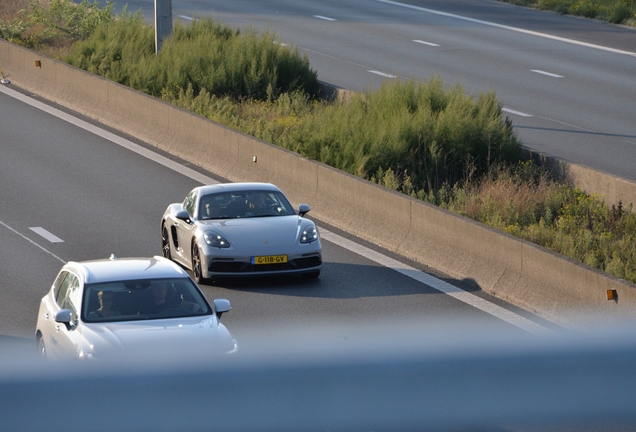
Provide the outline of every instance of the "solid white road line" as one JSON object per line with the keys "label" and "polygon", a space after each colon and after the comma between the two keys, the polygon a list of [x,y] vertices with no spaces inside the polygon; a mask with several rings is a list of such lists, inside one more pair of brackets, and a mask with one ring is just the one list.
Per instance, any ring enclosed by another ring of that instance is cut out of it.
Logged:
{"label": "solid white road line", "polygon": [[182,15],[178,15],[178,17],[179,17],[186,20],[193,21],[193,18],[188,16]]}
{"label": "solid white road line", "polygon": [[406,276],[433,288],[454,298],[530,333],[538,335],[550,334],[552,331],[528,319],[461,289],[430,275],[366,247],[337,235],[321,227],[320,234],[322,238],[356,253],[368,259],[398,272]]}
{"label": "solid white road line", "polygon": [[41,227],[30,227],[29,229],[38,234],[44,238],[52,243],[61,243],[65,241],[63,240]]}
{"label": "solid white road line", "polygon": [[626,51],[602,46],[583,42],[542,33],[490,22],[444,12],[420,7],[389,0],[375,0],[382,3],[411,9],[447,17],[484,25],[540,37],[558,41],[585,47],[592,48],[614,53],[636,57],[636,52]]}
{"label": "solid white road line", "polygon": [[206,183],[208,177],[197,172],[141,146],[82,120],[53,107],[47,105],[5,86],[0,86],[0,92],[4,93],[12,97],[61,119],[132,151],[171,169],[183,173],[188,172],[185,175],[202,183]]}
{"label": "solid white road line", "polygon": [[63,263],[67,262],[53,253],[32,240],[22,234],[16,230],[1,221],[0,220],[0,224],[11,231],[37,247],[58,260]]}
{"label": "solid white road line", "polygon": [[[319,227],[321,235],[324,239],[390,268],[485,312],[531,333],[536,334],[542,334],[550,332],[550,330],[504,308],[489,302],[425,273],[383,255],[327,230]],[[202,184],[215,184],[220,182],[153,152],[145,148],[63,112],[13,90],[0,86],[0,91],[6,94],[68,122],[82,128],[110,141],[156,162]],[[66,262],[0,221],[1,224],[53,256],[64,263]]]}
{"label": "solid white road line", "polygon": [[540,70],[531,70],[531,72],[532,72],[548,76],[558,78],[563,78],[563,76]]}

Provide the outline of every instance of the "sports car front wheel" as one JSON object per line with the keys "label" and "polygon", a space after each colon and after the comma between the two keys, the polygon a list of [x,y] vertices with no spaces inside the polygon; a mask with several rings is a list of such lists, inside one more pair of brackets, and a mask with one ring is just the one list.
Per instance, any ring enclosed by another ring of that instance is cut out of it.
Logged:
{"label": "sports car front wheel", "polygon": [[171,255],[168,232],[167,227],[164,225],[162,229],[162,253],[163,257],[170,259],[171,259]]}
{"label": "sports car front wheel", "polygon": [[202,266],[200,253],[198,245],[195,241],[192,246],[192,252],[191,256],[192,258],[192,268],[193,276],[194,280],[198,283],[204,282],[204,279],[202,275]]}

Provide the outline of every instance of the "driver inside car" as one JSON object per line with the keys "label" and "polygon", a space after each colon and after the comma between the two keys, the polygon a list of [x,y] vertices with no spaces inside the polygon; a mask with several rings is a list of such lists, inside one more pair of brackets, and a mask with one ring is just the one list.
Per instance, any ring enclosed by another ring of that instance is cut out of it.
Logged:
{"label": "driver inside car", "polygon": [[153,283],[152,289],[152,295],[149,301],[143,304],[140,310],[140,314],[159,314],[170,308],[181,307],[186,309],[191,312],[197,312],[200,308],[199,304],[192,302],[185,301],[175,293],[173,288],[168,286],[169,284],[164,281],[158,281]]}
{"label": "driver inside car", "polygon": [[267,207],[264,196],[259,193],[251,194],[248,198],[247,203],[248,201],[248,210],[245,216],[251,216],[258,215],[260,211]]}

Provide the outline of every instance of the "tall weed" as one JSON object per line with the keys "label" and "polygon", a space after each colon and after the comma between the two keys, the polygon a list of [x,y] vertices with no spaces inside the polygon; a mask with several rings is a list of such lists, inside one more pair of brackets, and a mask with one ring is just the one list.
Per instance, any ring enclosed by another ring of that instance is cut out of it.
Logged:
{"label": "tall weed", "polygon": [[546,172],[528,162],[513,166],[495,167],[483,178],[460,187],[444,188],[441,206],[542,246],[618,277],[636,283],[636,215],[631,207],[626,209],[621,205],[608,207],[600,197],[587,195],[582,191],[556,181]]}
{"label": "tall weed", "polygon": [[502,161],[517,161],[520,156],[520,145],[514,136],[511,125],[502,120],[500,107],[492,93],[479,96],[476,100],[459,86],[444,90],[442,80],[438,78],[426,83],[417,83],[411,80],[386,82],[376,91],[354,96],[348,104],[333,104],[313,113],[282,144],[307,156],[364,178],[376,177],[379,170],[397,173],[398,191],[407,188],[428,192],[437,190],[445,183],[453,184],[463,179],[467,162],[479,172],[485,172],[491,164]]}
{"label": "tall weed", "polygon": [[154,29],[144,24],[141,16],[128,16],[123,19],[113,20],[100,26],[85,40],[77,43],[67,61],[76,66],[157,97],[162,97],[167,100],[175,100],[184,92],[191,92],[194,97],[207,94],[230,97],[236,100],[244,99],[265,99],[271,95],[300,90],[314,97],[318,91],[317,74],[310,69],[307,57],[301,57],[296,49],[291,49],[276,43],[275,35],[267,31],[260,35],[248,29],[244,34],[208,19],[196,20],[188,26],[176,22],[172,34],[163,42],[161,52],[156,56],[154,52]]}
{"label": "tall weed", "polygon": [[0,37],[22,46],[47,53],[53,51],[53,54],[67,50],[73,43],[90,35],[100,24],[110,21],[112,17],[113,1],[108,0],[106,7],[100,8],[97,0],[91,3],[87,0],[77,3],[70,0],[51,0],[44,2],[37,0],[11,0],[11,5],[7,8],[3,2],[0,25]]}

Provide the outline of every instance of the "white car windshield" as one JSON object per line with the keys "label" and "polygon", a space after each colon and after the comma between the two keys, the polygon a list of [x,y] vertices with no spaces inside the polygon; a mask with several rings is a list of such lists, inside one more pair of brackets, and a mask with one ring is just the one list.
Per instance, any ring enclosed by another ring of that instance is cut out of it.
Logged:
{"label": "white car windshield", "polygon": [[114,322],[171,318],[202,315],[208,315],[212,313],[212,309],[196,285],[189,278],[175,278],[171,279],[149,279],[90,284],[85,287],[84,291],[82,309],[82,322]]}
{"label": "white car windshield", "polygon": [[287,199],[281,192],[273,191],[236,191],[234,192],[225,192],[205,195],[200,197],[199,216],[200,220],[219,219],[226,219],[252,217],[287,216],[297,214]]}

